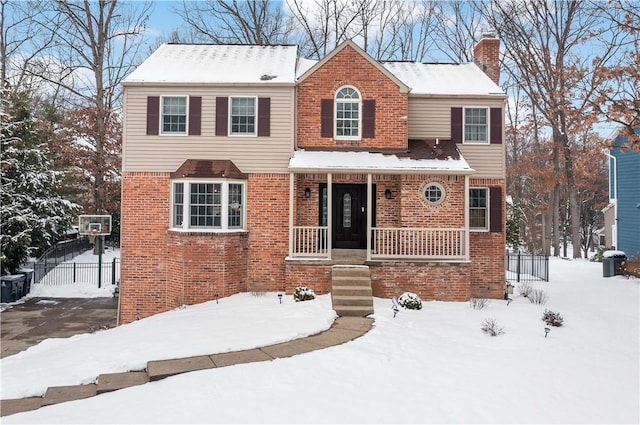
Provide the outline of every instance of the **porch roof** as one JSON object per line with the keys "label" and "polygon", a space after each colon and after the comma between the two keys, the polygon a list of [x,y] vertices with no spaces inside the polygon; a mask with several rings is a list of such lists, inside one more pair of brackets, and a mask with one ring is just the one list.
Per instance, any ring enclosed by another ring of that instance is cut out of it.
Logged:
{"label": "porch roof", "polygon": [[[296,150],[289,162],[289,170],[293,172],[327,172],[358,173],[369,172],[379,174],[454,174],[458,175],[471,174],[475,172],[461,155],[457,149],[449,150],[449,143],[442,142],[444,149],[438,149],[438,155],[431,152],[432,146],[428,142],[411,140],[410,149],[406,151],[386,152],[359,151],[355,149],[347,150]],[[416,149],[417,145],[422,147]]]}

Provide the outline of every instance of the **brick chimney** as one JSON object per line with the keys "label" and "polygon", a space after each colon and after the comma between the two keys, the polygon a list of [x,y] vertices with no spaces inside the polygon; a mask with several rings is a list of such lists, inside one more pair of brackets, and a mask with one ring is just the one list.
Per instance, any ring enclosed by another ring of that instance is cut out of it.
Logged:
{"label": "brick chimney", "polygon": [[474,48],[474,63],[498,85],[499,85],[500,72],[499,65],[499,54],[500,40],[492,33],[483,33],[482,38]]}

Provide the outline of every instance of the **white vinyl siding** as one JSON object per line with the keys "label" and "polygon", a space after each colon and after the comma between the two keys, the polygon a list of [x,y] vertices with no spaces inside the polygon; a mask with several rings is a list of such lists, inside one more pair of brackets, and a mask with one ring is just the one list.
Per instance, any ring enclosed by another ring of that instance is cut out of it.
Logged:
{"label": "white vinyl siding", "polygon": [[[295,134],[294,123],[294,92],[292,86],[278,87],[242,87],[200,86],[191,88],[158,86],[129,86],[124,89],[125,111],[123,134],[123,156],[122,163],[123,171],[158,171],[173,172],[187,159],[229,159],[245,173],[268,172],[288,172],[288,162],[292,152]],[[185,95],[202,96],[201,118],[201,136],[181,135],[179,139],[170,135],[150,136],[146,134],[146,109],[148,96]],[[219,96],[242,96],[269,97],[271,105],[270,137],[263,137],[235,135],[231,137],[215,136],[216,100]]]}
{"label": "white vinyl siding", "polygon": [[[440,97],[430,96],[432,97],[410,96],[409,101],[408,131],[410,139],[433,139],[447,140],[451,139],[451,107],[486,107],[492,108],[504,107],[504,98]],[[500,144],[458,144],[458,148],[465,159],[476,172],[472,175],[481,178],[505,178],[505,143]]]}

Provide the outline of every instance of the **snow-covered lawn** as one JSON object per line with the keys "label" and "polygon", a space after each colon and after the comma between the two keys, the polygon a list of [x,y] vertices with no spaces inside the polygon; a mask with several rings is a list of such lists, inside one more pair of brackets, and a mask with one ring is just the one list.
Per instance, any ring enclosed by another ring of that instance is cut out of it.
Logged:
{"label": "snow-covered lawn", "polygon": [[[390,300],[375,299],[375,327],[366,335],[347,344],[289,358],[190,373],[88,399],[53,406],[2,418],[3,423],[468,423],[640,423],[639,349],[640,345],[639,279],[603,278],[601,263],[550,259],[551,281],[532,284],[549,294],[547,305],[533,305],[515,291],[511,304],[495,299],[483,310],[473,310],[468,303],[424,302],[421,311],[401,310],[394,319]],[[244,294],[177,310],[106,331],[59,340],[47,340],[29,350],[2,360],[2,399],[40,393],[48,385],[64,385],[88,382],[100,373],[139,368],[148,360],[243,349],[290,339],[327,328],[333,317],[329,296],[297,304],[288,296],[281,306],[273,293],[260,297]],[[564,327],[552,327],[546,339],[541,317],[546,307],[564,316]],[[506,332],[493,338],[480,331],[483,320],[493,317]]]}

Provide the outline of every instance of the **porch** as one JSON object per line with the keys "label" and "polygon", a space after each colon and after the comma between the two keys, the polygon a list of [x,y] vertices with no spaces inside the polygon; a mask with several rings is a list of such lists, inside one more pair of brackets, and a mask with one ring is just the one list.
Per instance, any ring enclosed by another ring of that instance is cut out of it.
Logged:
{"label": "porch", "polygon": [[296,150],[289,164],[290,177],[289,198],[289,245],[288,260],[330,261],[344,253],[343,249],[359,249],[366,262],[389,261],[468,262],[470,257],[469,242],[469,176],[475,172],[462,157],[452,141],[409,140],[407,151],[372,152],[360,150],[312,151]]}

